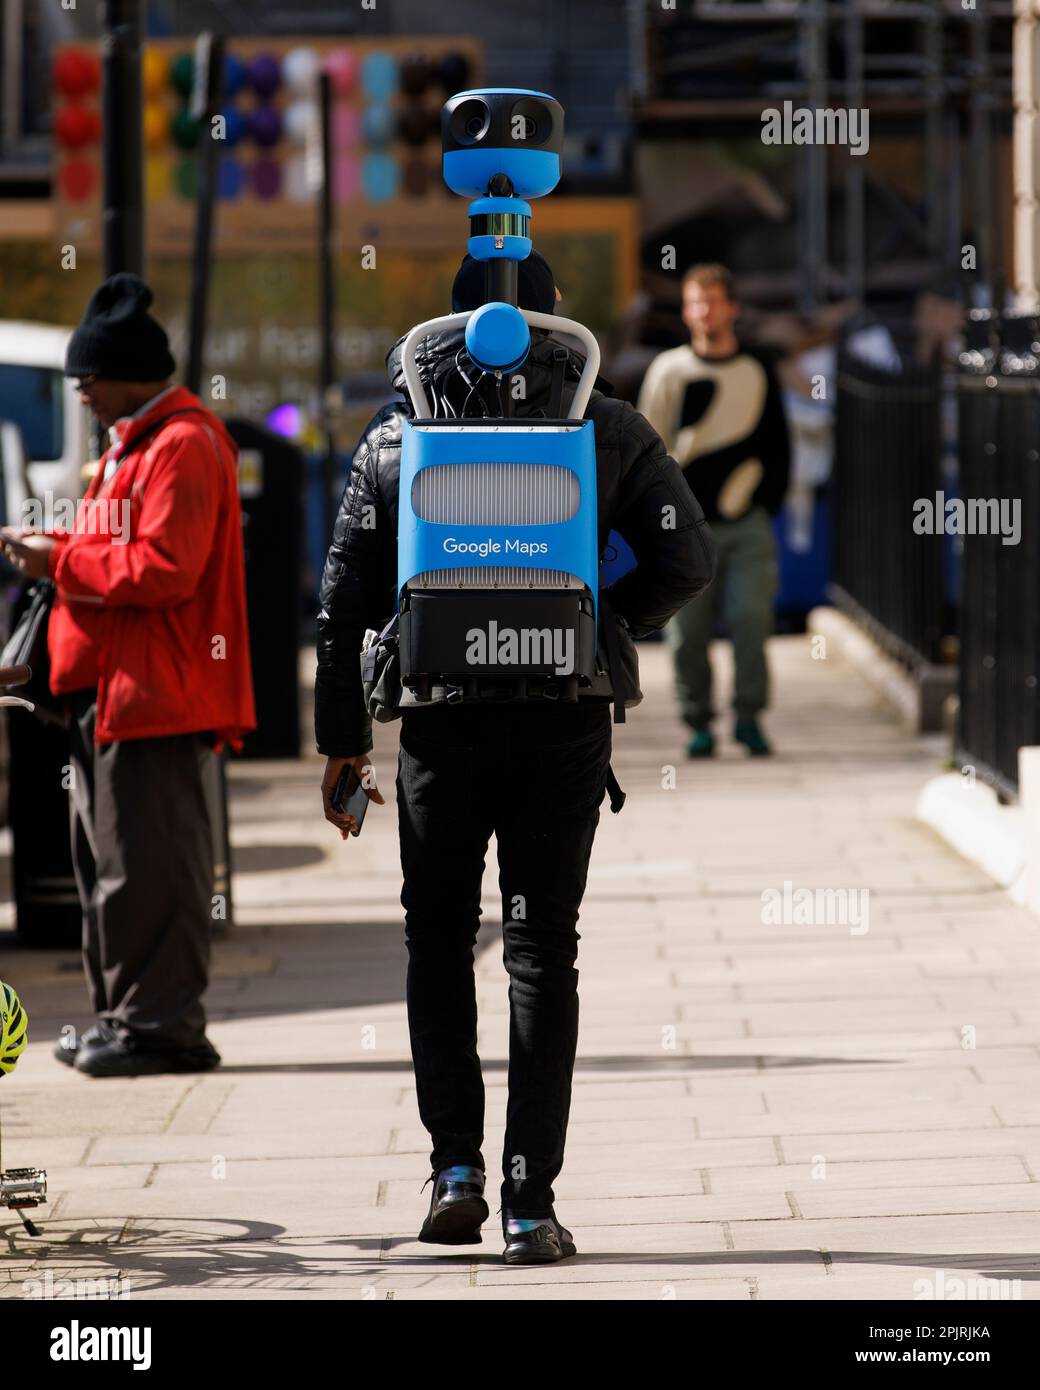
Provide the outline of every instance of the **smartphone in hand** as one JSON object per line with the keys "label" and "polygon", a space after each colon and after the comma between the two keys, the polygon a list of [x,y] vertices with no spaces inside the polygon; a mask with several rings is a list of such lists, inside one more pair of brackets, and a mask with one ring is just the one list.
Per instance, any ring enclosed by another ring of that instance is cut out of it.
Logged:
{"label": "smartphone in hand", "polygon": [[348,764],[341,773],[334,787],[331,799],[332,807],[337,813],[351,815],[355,820],[355,827],[350,833],[356,837],[360,832],[370,799],[354,764]]}

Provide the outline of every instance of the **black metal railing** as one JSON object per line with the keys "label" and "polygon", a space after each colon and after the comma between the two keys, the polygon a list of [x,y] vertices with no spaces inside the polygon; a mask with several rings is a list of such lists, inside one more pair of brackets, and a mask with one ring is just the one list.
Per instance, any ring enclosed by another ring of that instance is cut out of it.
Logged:
{"label": "black metal railing", "polygon": [[1033,317],[998,318],[975,312],[969,324],[958,376],[960,436],[960,492],[966,528],[961,563],[959,715],[955,743],[958,760],[1007,794],[1016,791],[1018,747],[1040,743],[1040,551],[1040,323]]}
{"label": "black metal railing", "polygon": [[892,360],[889,365],[863,360],[845,340],[839,352],[833,487],[832,599],[869,630],[881,646],[909,667],[940,662],[948,621],[945,599],[943,535],[914,529],[920,499],[933,499],[941,489],[940,371],[937,357],[924,364],[916,361],[908,334],[881,330]]}

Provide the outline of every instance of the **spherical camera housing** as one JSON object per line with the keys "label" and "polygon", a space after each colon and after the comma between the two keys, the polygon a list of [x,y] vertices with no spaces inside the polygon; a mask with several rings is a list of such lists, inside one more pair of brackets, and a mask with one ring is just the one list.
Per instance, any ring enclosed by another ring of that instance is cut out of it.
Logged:
{"label": "spherical camera housing", "polygon": [[474,311],[466,325],[465,338],[467,350],[474,363],[484,371],[497,372],[513,371],[523,363],[530,349],[530,330],[518,307],[502,302],[488,302]]}
{"label": "spherical camera housing", "polygon": [[562,106],[548,94],[530,90],[485,88],[457,93],[446,102],[442,110],[443,177],[451,190],[460,195],[475,198],[487,194],[495,175],[504,175],[509,182],[509,188],[495,186],[494,193],[510,193],[524,199],[544,196],[554,188],[560,179],[564,131],[564,115]]}

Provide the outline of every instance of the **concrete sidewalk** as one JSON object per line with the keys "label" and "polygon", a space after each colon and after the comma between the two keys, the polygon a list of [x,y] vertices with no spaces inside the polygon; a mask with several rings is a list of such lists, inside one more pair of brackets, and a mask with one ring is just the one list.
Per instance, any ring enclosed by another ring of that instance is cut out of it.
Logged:
{"label": "concrete sidewalk", "polygon": [[[47,1166],[53,1199],[34,1242],[6,1212],[0,1296],[19,1298],[52,1280],[126,1279],[131,1298],[469,1298],[898,1299],[951,1295],[956,1280],[1021,1280],[1011,1296],[1040,1297],[1040,925],[912,819],[916,792],[940,762],[941,745],[901,734],[856,675],[836,660],[814,660],[806,637],[772,643],[779,706],[768,724],[780,756],[752,763],[725,744],[714,763],[687,763],[661,646],[641,647],[646,702],[616,734],[616,769],[630,800],[618,818],[604,809],[581,924],[581,1031],[566,1166],[557,1186],[557,1213],[575,1234],[579,1257],[545,1270],[504,1267],[494,1199],[483,1245],[441,1255],[413,1239],[428,1206],[428,1140],[416,1117],[403,998],[404,965],[394,807],[371,810],[362,837],[343,845],[320,817],[317,758],[294,765],[239,764],[232,770],[238,928],[217,943],[209,1009],[224,1068],[204,1078],[87,1081],[52,1062],[49,1047],[63,1024],[86,1022],[77,957],[22,952],[0,931],[0,970],[27,1002],[34,1042],[0,1092],[5,1164]],[[478,966],[490,1189],[497,1192],[505,1097],[507,1014],[493,855],[489,863]],[[376,765],[392,799],[396,731],[380,729]]]}

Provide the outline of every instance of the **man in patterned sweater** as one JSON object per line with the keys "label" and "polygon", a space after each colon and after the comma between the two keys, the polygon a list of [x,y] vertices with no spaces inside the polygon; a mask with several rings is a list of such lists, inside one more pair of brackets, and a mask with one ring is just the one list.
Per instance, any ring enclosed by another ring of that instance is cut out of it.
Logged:
{"label": "man in patterned sweater", "polygon": [[685,274],[683,285],[683,319],[691,334],[691,344],[664,352],[651,363],[640,393],[638,408],[662,438],[701,503],[719,547],[718,581],[695,603],[687,603],[670,621],[664,632],[673,656],[681,712],[693,732],[687,750],[692,758],[714,754],[712,683],[709,650],[716,610],[720,608],[733,644],[735,665],[734,737],[756,756],[771,752],[757,719],[768,703],[769,682],[764,643],[771,630],[779,568],[771,521],[781,507],[788,483],[790,448],[778,383],[766,358],[740,345],[733,327],[739,311],[729,272],[721,265],[696,265]]}

